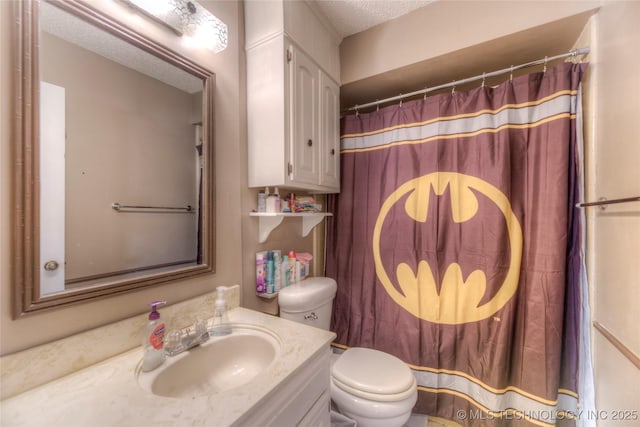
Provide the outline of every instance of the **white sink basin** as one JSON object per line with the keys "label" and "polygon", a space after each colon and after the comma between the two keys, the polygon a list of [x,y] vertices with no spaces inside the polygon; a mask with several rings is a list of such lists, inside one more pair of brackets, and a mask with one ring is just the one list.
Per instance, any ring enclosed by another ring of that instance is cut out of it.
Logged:
{"label": "white sink basin", "polygon": [[142,372],[139,366],[136,372],[138,383],[147,391],[160,396],[180,398],[201,396],[229,390],[247,384],[269,367],[279,354],[280,348],[280,341],[276,334],[263,327],[245,324],[233,324],[233,334],[219,337],[213,337],[203,344],[173,357],[168,357],[163,365],[151,372]]}

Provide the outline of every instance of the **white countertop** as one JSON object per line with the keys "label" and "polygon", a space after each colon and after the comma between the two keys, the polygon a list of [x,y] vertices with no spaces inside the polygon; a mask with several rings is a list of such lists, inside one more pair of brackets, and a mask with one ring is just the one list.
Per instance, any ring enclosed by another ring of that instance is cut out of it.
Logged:
{"label": "white countertop", "polygon": [[278,335],[281,343],[280,355],[273,365],[258,375],[250,384],[227,391],[194,398],[181,399],[156,396],[142,389],[135,378],[135,369],[142,356],[141,348],[134,349],[0,402],[1,423],[3,427],[16,426],[50,426],[55,427],[94,426],[230,426],[265,397],[317,352],[330,344],[335,337],[334,333],[243,308],[235,308],[228,313],[231,322],[251,324],[266,327]]}

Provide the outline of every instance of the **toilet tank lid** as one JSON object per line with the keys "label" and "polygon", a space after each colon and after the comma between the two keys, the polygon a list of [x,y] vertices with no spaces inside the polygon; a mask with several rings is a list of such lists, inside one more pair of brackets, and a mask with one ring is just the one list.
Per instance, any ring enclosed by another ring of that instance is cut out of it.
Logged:
{"label": "toilet tank lid", "polygon": [[335,279],[324,277],[311,277],[302,281],[279,290],[278,301],[281,309],[288,312],[304,311],[312,309],[331,301],[335,297],[337,286]]}

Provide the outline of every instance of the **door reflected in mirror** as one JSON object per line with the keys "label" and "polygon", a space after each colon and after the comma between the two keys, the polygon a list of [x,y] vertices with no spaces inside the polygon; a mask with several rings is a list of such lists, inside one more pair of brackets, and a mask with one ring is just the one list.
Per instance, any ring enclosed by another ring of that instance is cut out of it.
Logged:
{"label": "door reflected in mirror", "polygon": [[[23,116],[18,118],[17,129],[29,129],[20,135],[17,161],[23,161],[27,172],[38,178],[34,187],[26,180],[18,183],[26,228],[16,230],[25,236],[18,249],[24,255],[18,262],[18,282],[24,297],[18,303],[16,314],[121,292],[152,284],[213,272],[213,246],[212,117],[214,74],[183,57],[156,44],[80,2],[41,2],[24,1],[18,19],[21,31],[18,35],[27,47],[22,57],[21,78],[31,83],[23,86],[22,103]],[[28,49],[40,59],[32,62]],[[31,26],[26,24],[32,15],[36,18]],[[37,157],[28,157],[32,147]],[[40,244],[30,246],[31,237]]]}

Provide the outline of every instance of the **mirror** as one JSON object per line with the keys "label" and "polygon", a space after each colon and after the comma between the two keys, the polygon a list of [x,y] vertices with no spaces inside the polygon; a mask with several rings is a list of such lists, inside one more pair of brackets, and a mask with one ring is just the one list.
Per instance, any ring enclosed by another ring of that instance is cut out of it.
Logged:
{"label": "mirror", "polygon": [[213,101],[215,74],[79,1],[16,1],[16,42],[17,50],[15,152],[15,229],[14,238],[15,316],[138,289],[145,286],[211,273],[214,269]]}

